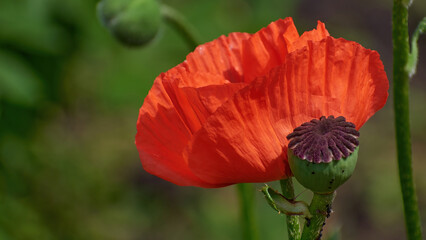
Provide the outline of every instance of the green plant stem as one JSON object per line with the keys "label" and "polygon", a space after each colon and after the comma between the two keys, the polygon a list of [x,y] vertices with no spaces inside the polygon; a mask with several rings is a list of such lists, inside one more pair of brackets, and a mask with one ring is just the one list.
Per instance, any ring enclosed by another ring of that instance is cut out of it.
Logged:
{"label": "green plant stem", "polygon": [[191,25],[185,18],[185,17],[174,9],[168,6],[163,4],[162,7],[161,12],[162,10],[162,15],[166,21],[167,22],[181,35],[187,44],[191,51],[195,49],[199,44],[199,43],[195,34],[195,30],[194,29]]}
{"label": "green plant stem", "polygon": [[254,210],[255,190],[251,184],[247,183],[237,184],[237,188],[239,195],[241,214],[241,219],[243,234],[243,240],[255,240],[259,239],[258,236],[256,221]]}
{"label": "green plant stem", "polygon": [[[293,216],[287,215],[286,218],[288,235],[288,239],[291,240],[300,240],[300,228],[298,216]],[[285,197],[288,199],[294,200],[295,196],[294,192],[294,188],[292,178],[286,178],[288,179],[284,179],[280,180],[280,183],[283,195]]]}
{"label": "green plant stem", "polygon": [[394,0],[393,11],[393,55],[394,59],[393,64],[394,98],[395,123],[396,131],[397,154],[400,180],[404,207],[406,229],[408,240],[421,240],[422,238],[420,219],[416,193],[414,183],[412,169],[411,142],[409,118],[409,74],[406,68],[409,56],[408,14],[408,5],[407,1],[399,0]]}
{"label": "green plant stem", "polygon": [[328,194],[322,194],[314,193],[314,195],[310,205],[309,210],[313,217],[305,222],[301,239],[304,240],[311,240],[318,239],[319,235],[320,235],[326,219],[329,215],[331,211],[331,206],[335,196],[335,192]]}

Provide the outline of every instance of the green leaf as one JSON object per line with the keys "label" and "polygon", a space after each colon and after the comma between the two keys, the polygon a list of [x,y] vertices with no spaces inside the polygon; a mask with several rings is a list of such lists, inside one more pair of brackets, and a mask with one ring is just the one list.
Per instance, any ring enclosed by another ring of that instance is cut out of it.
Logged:
{"label": "green leaf", "polygon": [[15,54],[0,50],[0,97],[8,101],[18,104],[27,106],[31,106],[37,103],[40,99],[42,95],[41,86],[40,82],[32,68],[21,58]]}
{"label": "green leaf", "polygon": [[275,190],[271,188],[267,185],[265,185],[262,189],[263,195],[264,193],[265,198],[270,206],[279,213],[283,213],[287,215],[300,215],[304,216],[308,218],[311,218],[311,214],[310,214],[308,205],[305,202],[301,201],[297,201],[290,199],[285,198],[284,196]]}
{"label": "green leaf", "polygon": [[406,66],[406,70],[409,74],[410,78],[415,74],[417,65],[418,57],[418,44],[417,44],[419,36],[423,33],[426,32],[426,17],[424,17],[420,22],[417,27],[414,33],[413,34],[411,41],[411,53],[409,54],[409,58]]}

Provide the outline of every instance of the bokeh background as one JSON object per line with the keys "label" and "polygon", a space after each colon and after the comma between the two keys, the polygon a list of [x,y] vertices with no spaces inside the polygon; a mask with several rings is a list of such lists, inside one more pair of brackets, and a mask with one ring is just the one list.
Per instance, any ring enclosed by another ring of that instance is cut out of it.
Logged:
{"label": "bokeh background", "polygon": [[[85,239],[167,240],[194,239],[219,240],[241,239],[238,200],[234,186],[217,189],[203,189],[191,187],[179,187],[148,174],[142,169],[134,142],[138,110],[153,81],[156,76],[181,62],[190,50],[174,29],[164,24],[155,41],[142,49],[129,49],[118,44],[101,25],[95,15],[96,0],[0,0],[0,240],[52,239],[70,240]],[[292,16],[300,33],[315,27],[317,19],[325,22],[331,35],[355,41],[380,53],[390,80],[392,67],[391,16],[392,0],[361,0],[357,1],[275,0],[164,0],[163,2],[182,12],[198,31],[201,41],[206,42],[233,31],[254,32],[279,18]],[[395,156],[392,92],[387,104],[361,129],[361,148],[358,167],[354,175],[339,191],[334,206],[334,213],[327,223],[326,239],[362,240],[379,239],[396,240],[405,239],[403,215]],[[415,175],[422,218],[426,224],[426,115],[426,43],[424,35],[420,40],[420,59],[417,73],[412,80],[411,113]],[[256,211],[261,239],[286,239],[284,218],[270,209],[259,192],[256,196]],[[415,0],[410,11],[410,32],[426,13],[426,1]],[[298,187],[301,199],[309,200],[309,193]],[[257,189],[262,184],[252,184]]]}

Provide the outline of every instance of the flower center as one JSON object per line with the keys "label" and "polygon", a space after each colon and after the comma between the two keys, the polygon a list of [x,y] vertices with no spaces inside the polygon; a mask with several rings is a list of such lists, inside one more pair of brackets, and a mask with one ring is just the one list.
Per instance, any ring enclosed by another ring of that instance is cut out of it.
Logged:
{"label": "flower center", "polygon": [[327,118],[323,116],[318,119],[314,119],[309,122],[304,123],[287,136],[287,139],[290,140],[288,148],[293,150],[293,154],[299,158],[304,159],[310,162],[319,163],[323,162],[327,163],[333,160],[339,160],[343,157],[348,157],[355,149],[359,145],[359,141],[357,139],[359,136],[359,132],[355,129],[355,125],[351,122],[347,122],[345,118],[341,116],[336,118],[332,115]]}

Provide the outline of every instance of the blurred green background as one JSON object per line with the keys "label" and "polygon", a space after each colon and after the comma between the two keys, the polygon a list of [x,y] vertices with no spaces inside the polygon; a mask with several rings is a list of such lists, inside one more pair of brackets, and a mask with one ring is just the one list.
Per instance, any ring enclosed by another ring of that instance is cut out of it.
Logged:
{"label": "blurred green background", "polygon": [[[97,0],[1,0],[0,5],[0,240],[46,239],[137,239],[150,240],[199,239],[214,240],[241,239],[238,201],[234,186],[218,189],[205,189],[190,187],[179,187],[148,174],[142,169],[134,142],[138,110],[155,77],[183,60],[188,52],[188,48],[178,34],[164,23],[155,41],[143,49],[129,49],[118,44],[99,23],[95,9]],[[380,53],[390,80],[392,67],[391,16],[391,1],[385,0],[336,1],[230,0],[164,0],[163,2],[182,12],[197,30],[203,43],[233,31],[254,32],[279,18],[292,16],[300,33],[315,27],[317,19],[325,22],[331,35],[355,41]],[[395,156],[392,93],[387,105],[372,118],[361,130],[361,148],[359,162],[354,177],[339,190],[334,206],[334,213],[327,223],[326,236],[340,235],[345,240],[404,239],[404,223]],[[426,154],[426,45],[424,36],[420,41],[420,59],[417,73],[412,80],[412,95],[411,100],[414,166],[422,218],[426,223],[426,162],[423,158]],[[269,208],[258,192],[256,202],[256,212],[262,239],[286,239],[284,219]],[[415,0],[410,12],[410,31],[426,13],[426,1]],[[301,199],[310,199],[307,192],[301,195]],[[257,189],[262,184],[254,184]],[[297,193],[304,191],[299,187]]]}

